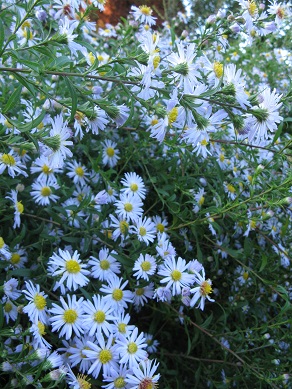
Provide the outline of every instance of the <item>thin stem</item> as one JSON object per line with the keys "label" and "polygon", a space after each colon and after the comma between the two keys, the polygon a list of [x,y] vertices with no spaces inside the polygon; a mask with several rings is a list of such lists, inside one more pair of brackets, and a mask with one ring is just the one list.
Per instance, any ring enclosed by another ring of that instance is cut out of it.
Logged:
{"label": "thin stem", "polygon": [[26,213],[22,213],[22,215],[29,217],[30,217],[40,220],[44,221],[57,225],[59,227],[61,227],[61,224],[51,220],[35,215]]}

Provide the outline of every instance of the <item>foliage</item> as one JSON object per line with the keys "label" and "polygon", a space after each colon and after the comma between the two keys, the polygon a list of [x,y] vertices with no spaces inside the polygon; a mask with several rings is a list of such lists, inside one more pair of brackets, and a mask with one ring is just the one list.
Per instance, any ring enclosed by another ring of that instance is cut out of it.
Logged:
{"label": "foliage", "polygon": [[223,8],[194,29],[182,13],[155,31],[155,20],[149,7],[132,7],[131,14],[118,25],[96,30],[89,18],[95,6],[103,10],[104,2],[30,0],[18,3],[4,2],[0,14],[1,82],[0,145],[0,253],[2,305],[0,312],[1,360],[1,387],[45,387],[154,389],[159,384],[163,388],[224,388],[233,387],[288,388],[291,383],[291,250],[292,181],[291,170],[291,54],[286,46],[289,42],[287,24],[290,12],[288,5],[274,3],[265,9],[253,1],[232,4],[233,14]]}

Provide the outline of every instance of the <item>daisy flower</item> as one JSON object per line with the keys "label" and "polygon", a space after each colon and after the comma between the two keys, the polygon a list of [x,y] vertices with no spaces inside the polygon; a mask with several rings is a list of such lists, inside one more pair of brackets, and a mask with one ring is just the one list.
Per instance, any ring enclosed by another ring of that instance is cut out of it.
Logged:
{"label": "daisy flower", "polygon": [[11,259],[11,255],[9,247],[4,241],[4,240],[1,236],[0,239],[0,255],[5,259],[3,260],[9,261]]}
{"label": "daisy flower", "polygon": [[18,285],[18,280],[15,278],[11,278],[11,279],[5,282],[4,281],[3,288],[4,293],[9,299],[14,300],[19,299],[17,298],[21,296],[21,291],[17,289]]}
{"label": "daisy flower", "polygon": [[137,285],[137,288],[135,288],[133,300],[133,303],[137,311],[148,302],[148,299],[152,299],[154,294],[154,283],[150,283],[149,285],[139,287],[139,285]]}
{"label": "daisy flower", "polygon": [[236,66],[233,64],[229,64],[225,67],[223,79],[226,86],[227,85],[233,89],[232,91],[234,94],[235,98],[239,104],[243,109],[245,109],[251,105],[249,101],[248,100],[248,96],[244,89],[245,87],[245,81],[243,77],[241,76],[242,70],[243,69],[236,70]]}
{"label": "daisy flower", "polygon": [[125,194],[121,193],[119,201],[118,199],[114,204],[116,207],[116,212],[119,217],[125,219],[126,221],[130,221],[135,222],[141,217],[143,213],[143,209],[142,208],[143,204],[141,201],[140,197],[136,195]]}
{"label": "daisy flower", "polygon": [[6,196],[6,198],[11,200],[13,203],[15,212],[14,213],[14,223],[13,227],[14,229],[18,227],[20,227],[21,219],[20,221],[20,216],[23,212],[24,211],[24,207],[22,203],[17,201],[17,191],[15,190],[11,190],[10,196]]}
{"label": "daisy flower", "polygon": [[149,281],[149,276],[152,276],[156,271],[157,266],[156,261],[156,259],[152,256],[148,254],[144,255],[140,254],[139,258],[135,261],[133,269],[134,274],[132,275],[138,279],[141,278],[146,279],[144,280]]}
{"label": "daisy flower", "polygon": [[48,322],[47,297],[45,293],[40,291],[40,287],[38,284],[34,285],[31,281],[25,282],[27,290],[23,290],[25,297],[29,302],[23,309],[23,312],[27,314],[33,324],[37,324],[39,321],[45,324],[49,323]]}
{"label": "daisy flower", "polygon": [[133,229],[134,233],[136,233],[137,236],[139,241],[146,243],[148,247],[149,243],[154,241],[156,234],[156,227],[154,223],[152,222],[150,218],[140,218],[137,220]]}
{"label": "daisy flower", "polygon": [[160,216],[154,216],[152,219],[156,227],[157,233],[162,233],[166,231],[167,229],[168,223],[166,219],[167,218],[163,218]]}
{"label": "daisy flower", "polygon": [[153,389],[158,387],[158,381],[160,377],[160,374],[155,374],[157,369],[159,365],[156,360],[152,360],[146,359],[147,360],[142,360],[138,366],[133,366],[132,371],[133,369],[133,374],[127,374],[126,381],[129,385],[129,389],[134,389],[151,388]]}
{"label": "daisy flower", "polygon": [[47,342],[43,336],[46,335],[45,329],[45,325],[40,321],[36,322],[38,323],[33,323],[31,327],[30,326],[30,331],[32,335],[33,339],[31,343],[34,348],[35,349],[42,348],[46,348],[51,349],[52,347],[52,345],[48,342]]}
{"label": "daisy flower", "polygon": [[115,242],[120,236],[122,241],[128,236],[128,235],[133,233],[133,226],[129,225],[128,221],[124,218],[120,216],[118,220],[114,215],[111,214],[109,215],[111,220],[110,225],[111,228],[114,228],[114,231],[112,233],[112,238]]}
{"label": "daisy flower", "polygon": [[79,184],[82,186],[84,186],[89,179],[88,180],[88,175],[86,167],[77,162],[78,161],[73,160],[72,162],[68,162],[66,166],[68,171],[67,174],[71,179],[73,179],[74,184]]}
{"label": "daisy flower", "polygon": [[178,54],[173,52],[167,57],[167,61],[173,66],[172,70],[175,74],[175,80],[178,81],[178,88],[182,88],[184,94],[192,94],[194,89],[195,84],[197,80],[197,65],[192,63],[196,55],[196,49],[194,43],[189,44],[185,49],[183,41],[177,43]]}
{"label": "daisy flower", "polygon": [[78,43],[74,42],[74,39],[79,35],[77,34],[73,34],[74,29],[78,27],[79,22],[76,20],[69,20],[66,16],[65,18],[60,20],[59,25],[59,31],[60,35],[62,35],[66,37],[67,43],[72,55],[77,57],[77,51],[79,51],[83,53],[87,52],[86,51],[85,47],[84,47]]}
{"label": "daisy flower", "polygon": [[282,105],[280,101],[282,95],[277,94],[275,89],[271,92],[272,91],[268,88],[263,91],[259,97],[261,102],[258,106],[259,110],[255,109],[253,111],[253,115],[248,115],[245,122],[245,126],[249,127],[248,140],[249,143],[253,142],[258,145],[263,139],[267,139],[269,136],[268,131],[274,133],[277,128],[277,124],[281,122],[283,118],[279,114],[279,110]]}
{"label": "daisy flower", "polygon": [[88,265],[91,266],[91,273],[92,277],[97,278],[102,281],[107,281],[111,275],[118,274],[120,273],[120,269],[121,265],[116,258],[111,255],[112,254],[117,255],[117,252],[113,250],[114,251],[109,252],[109,249],[104,248],[99,251],[99,258],[94,258],[96,257],[91,256],[89,262],[88,260]]}
{"label": "daisy flower", "polygon": [[55,180],[56,178],[54,174],[57,173],[61,173],[63,169],[53,168],[47,156],[42,155],[35,160],[34,160],[30,169],[30,170],[32,174],[37,173],[39,173],[38,180],[45,180],[49,177],[50,177]]}
{"label": "daisy flower", "polygon": [[209,295],[212,291],[212,281],[209,279],[205,280],[205,271],[203,267],[202,272],[202,276],[199,272],[195,272],[195,283],[199,285],[193,288],[189,291],[194,294],[190,301],[190,307],[193,307],[198,301],[198,305],[197,308],[204,310],[205,303],[206,299],[210,301],[210,302],[214,302],[215,300],[210,298]]}
{"label": "daisy flower", "polygon": [[70,366],[73,367],[79,364],[78,369],[83,373],[87,372],[92,364],[92,361],[88,359],[84,353],[84,350],[89,348],[88,347],[87,342],[89,341],[94,342],[95,338],[87,335],[85,335],[80,338],[76,337],[74,337],[73,342],[73,344],[68,348],[67,353],[69,356]]}
{"label": "daisy flower", "polygon": [[9,320],[15,321],[17,319],[18,313],[17,306],[13,304],[13,303],[10,299],[6,299],[5,296],[2,300],[3,311],[6,321],[7,325],[9,322]]}
{"label": "daisy flower", "polygon": [[131,368],[138,366],[141,361],[147,358],[147,353],[145,349],[147,347],[146,340],[143,333],[138,334],[138,329],[136,326],[132,333],[127,337],[122,335],[116,340],[117,346],[117,351],[120,356],[120,364],[127,364]]}
{"label": "daisy flower", "polygon": [[60,300],[62,307],[54,303],[52,304],[53,306],[49,311],[52,316],[50,320],[52,327],[52,332],[58,331],[60,337],[64,336],[66,340],[71,339],[73,331],[79,337],[84,333],[83,324],[83,296],[78,301],[75,294],[74,296],[67,295],[68,304],[61,295]]}
{"label": "daisy flower", "polygon": [[153,339],[153,335],[149,333],[144,333],[144,336],[146,340],[147,346],[146,352],[147,351],[149,353],[155,353],[157,350],[157,346],[158,348],[159,342],[157,340]]}
{"label": "daisy flower", "polygon": [[130,325],[130,316],[128,313],[126,314],[122,311],[117,313],[117,317],[114,323],[116,327],[114,334],[117,339],[121,335],[127,336],[134,330],[135,326],[134,325]]}
{"label": "daisy flower", "polygon": [[147,24],[147,25],[151,26],[156,24],[155,17],[152,16],[152,14],[153,10],[149,7],[145,5],[142,5],[138,7],[137,7],[133,5],[131,7],[132,12],[130,12],[133,16],[136,21],[138,21],[143,24]]}
{"label": "daisy flower", "polygon": [[[70,388],[75,389],[87,388],[91,388],[91,384],[88,379],[87,381],[87,376],[83,374],[77,374],[77,376],[76,376],[68,365],[68,367],[66,368],[68,371],[65,370],[66,377],[66,381],[70,387]],[[61,376],[63,376],[64,372],[63,373],[62,371]],[[59,374],[58,375],[58,379],[60,379]]]}
{"label": "daisy flower", "polygon": [[132,302],[133,297],[133,293],[128,290],[124,290],[124,289],[128,283],[128,281],[123,282],[123,280],[115,275],[112,275],[107,281],[108,285],[102,285],[99,291],[105,293],[105,299],[110,301],[114,307],[116,312],[122,309],[127,308],[128,303]]}
{"label": "daisy flower", "polygon": [[84,269],[88,266],[82,263],[79,258],[80,254],[76,251],[72,254],[68,250],[64,250],[59,249],[59,254],[53,253],[48,263],[49,267],[51,265],[54,270],[51,274],[53,276],[62,277],[57,281],[62,285],[66,280],[66,285],[69,290],[75,290],[88,284],[89,280],[86,276],[90,274],[90,271]]}
{"label": "daisy flower", "polygon": [[102,388],[107,389],[128,389],[128,385],[126,381],[126,375],[132,371],[125,366],[124,365],[120,365],[118,370],[111,369],[108,375],[104,375],[103,377],[103,381],[106,382],[110,382],[106,385],[103,385]]}
{"label": "daisy flower", "polygon": [[28,175],[25,171],[26,167],[21,161],[20,157],[17,155],[11,150],[9,153],[0,153],[0,174],[4,174],[2,173],[7,169],[9,175],[13,178],[16,176],[14,175],[18,175],[23,174],[26,178]]}
{"label": "daisy flower", "polygon": [[167,283],[166,288],[172,288],[172,296],[181,294],[181,288],[189,286],[194,282],[194,275],[187,273],[188,269],[188,265],[185,260],[178,256],[177,262],[174,255],[165,259],[163,265],[161,265],[158,271],[158,275],[165,277],[159,281],[162,283]]}
{"label": "daisy flower", "polygon": [[134,194],[138,195],[141,199],[145,199],[146,193],[146,191],[144,183],[141,177],[135,173],[125,173],[125,177],[121,180],[121,184],[125,187],[121,189],[122,194],[123,193],[128,194]]}
{"label": "daisy flower", "polygon": [[102,143],[103,149],[102,154],[103,158],[102,161],[104,165],[108,165],[111,167],[117,166],[116,165],[117,163],[120,158],[119,155],[119,150],[116,148],[117,144],[107,139]]}
{"label": "daisy flower", "polygon": [[50,118],[50,122],[53,128],[50,131],[49,138],[42,139],[47,147],[45,151],[45,156],[47,156],[49,161],[50,166],[54,168],[60,168],[64,165],[64,161],[67,157],[71,158],[73,155],[71,151],[68,147],[73,145],[73,142],[68,140],[72,135],[70,130],[67,126],[67,121],[63,122],[63,117],[61,113],[54,118],[55,119]]}
{"label": "daisy flower", "polygon": [[49,205],[51,201],[56,202],[59,198],[59,196],[55,195],[52,191],[60,188],[60,187],[55,180],[51,177],[49,177],[48,180],[43,179],[35,181],[32,185],[32,189],[31,194],[36,203],[41,205],[44,206]]}
{"label": "daisy flower", "polygon": [[112,322],[117,318],[112,315],[114,308],[109,300],[105,300],[103,296],[98,295],[94,295],[92,298],[93,303],[88,300],[83,302],[84,315],[83,326],[90,336],[96,335],[97,339],[103,332],[107,336],[109,336],[113,329],[113,325]]}
{"label": "daisy flower", "polygon": [[98,134],[99,130],[104,131],[107,124],[108,124],[109,120],[107,115],[105,111],[100,108],[96,106],[95,105],[93,114],[91,118],[85,118],[85,123],[87,124],[86,129],[87,132],[91,131],[94,134]]}
{"label": "daisy flower", "polygon": [[98,345],[92,342],[88,341],[87,344],[88,349],[84,349],[83,353],[87,356],[86,357],[93,361],[93,363],[88,371],[88,374],[92,374],[94,378],[97,378],[102,368],[103,374],[108,375],[112,369],[117,370],[118,368],[118,356],[117,349],[116,345],[113,345],[113,335],[108,336],[107,343],[106,343],[103,336],[99,336],[98,341]]}

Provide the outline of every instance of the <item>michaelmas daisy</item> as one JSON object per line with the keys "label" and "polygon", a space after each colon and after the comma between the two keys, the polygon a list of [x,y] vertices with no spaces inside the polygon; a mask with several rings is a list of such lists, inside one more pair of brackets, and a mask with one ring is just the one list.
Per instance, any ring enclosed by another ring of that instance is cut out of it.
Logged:
{"label": "michaelmas daisy", "polygon": [[66,340],[71,339],[73,332],[79,337],[84,333],[83,326],[83,310],[82,306],[83,300],[82,296],[78,301],[75,294],[74,296],[67,295],[68,304],[61,295],[60,300],[62,307],[54,303],[52,304],[53,306],[50,310],[51,317],[50,320],[52,327],[52,331],[54,332],[58,331],[60,337],[64,336]]}
{"label": "michaelmas daisy", "polygon": [[151,360],[147,359],[141,361],[138,366],[133,366],[132,371],[133,369],[133,374],[127,374],[126,381],[129,385],[129,389],[153,389],[158,388],[158,381],[160,377],[160,373],[156,374],[155,373],[159,365],[155,360]]}
{"label": "michaelmas daisy", "polygon": [[55,253],[51,256],[48,264],[53,270],[55,267],[55,270],[50,272],[52,276],[62,276],[58,281],[62,285],[66,280],[66,285],[70,291],[75,290],[88,284],[89,280],[86,276],[90,274],[90,271],[86,270],[87,265],[82,263],[79,258],[80,254],[76,251],[72,254],[68,250],[64,250],[59,249],[59,256]]}

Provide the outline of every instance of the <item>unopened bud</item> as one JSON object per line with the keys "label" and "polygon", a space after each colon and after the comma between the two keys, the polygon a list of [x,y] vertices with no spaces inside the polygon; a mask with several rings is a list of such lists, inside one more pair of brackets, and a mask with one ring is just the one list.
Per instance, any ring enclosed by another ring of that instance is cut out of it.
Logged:
{"label": "unopened bud", "polygon": [[16,189],[18,192],[22,192],[25,188],[26,187],[22,184],[17,184]]}

